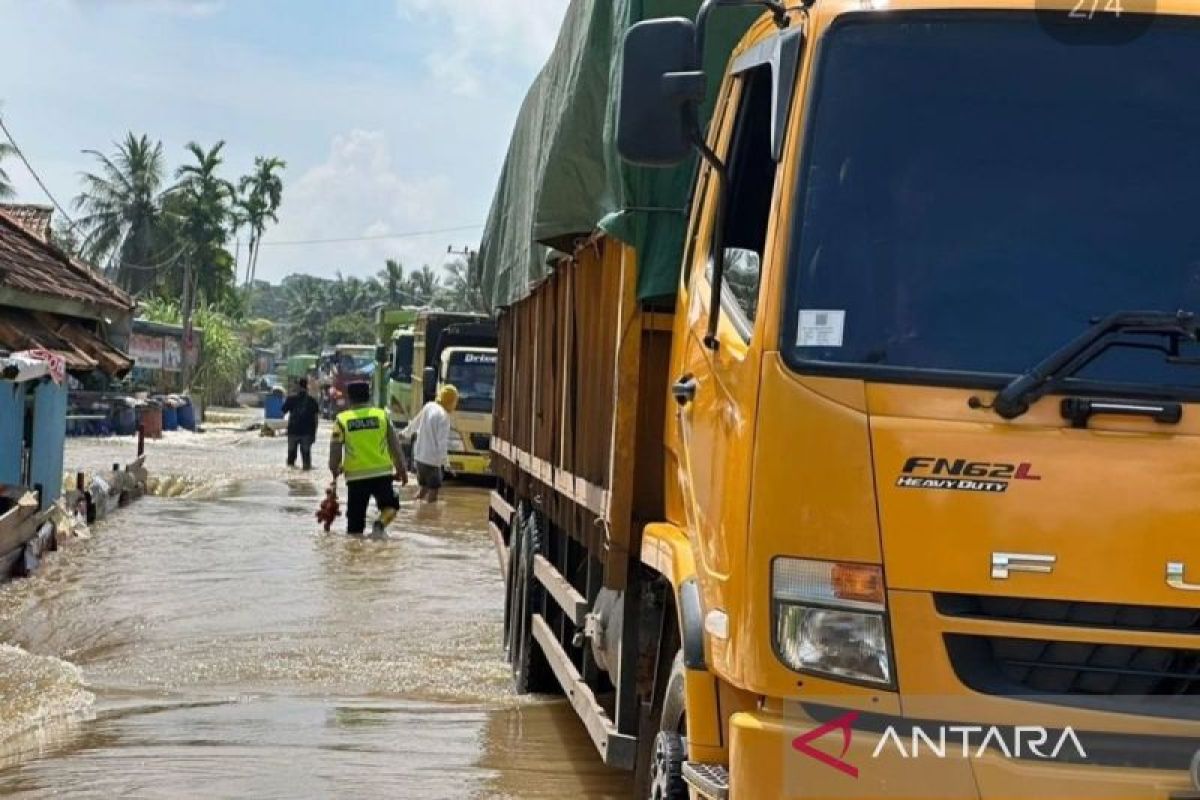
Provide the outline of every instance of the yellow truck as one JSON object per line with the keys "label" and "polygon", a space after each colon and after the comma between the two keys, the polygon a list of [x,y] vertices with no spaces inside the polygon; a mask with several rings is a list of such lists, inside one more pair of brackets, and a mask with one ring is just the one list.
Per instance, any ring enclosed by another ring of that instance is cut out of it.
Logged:
{"label": "yellow truck", "polygon": [[431,310],[418,312],[413,328],[410,414],[415,414],[426,403],[434,399],[441,383],[452,383],[460,393],[459,409],[452,415],[452,429],[450,438],[449,471],[454,476],[490,477],[491,473],[490,437],[492,428],[492,407],[495,389],[496,357],[496,325],[487,315]]}
{"label": "yellow truck", "polygon": [[[484,287],[501,316],[490,527],[506,582],[505,642],[518,692],[564,692],[607,764],[634,771],[639,798],[981,798],[1200,798],[1200,485],[1200,237],[1194,217],[1200,194],[1200,4],[998,0],[823,0],[758,4],[752,21],[732,2],[697,3],[571,3],[557,50],[525,102],[481,249]],[[666,7],[689,16],[647,19]]]}
{"label": "yellow truck", "polygon": [[443,351],[439,367],[439,384],[453,384],[459,393],[459,404],[452,417],[452,429],[450,437],[449,472],[455,476],[491,476],[491,451],[490,447],[497,358],[497,348],[450,347]]}

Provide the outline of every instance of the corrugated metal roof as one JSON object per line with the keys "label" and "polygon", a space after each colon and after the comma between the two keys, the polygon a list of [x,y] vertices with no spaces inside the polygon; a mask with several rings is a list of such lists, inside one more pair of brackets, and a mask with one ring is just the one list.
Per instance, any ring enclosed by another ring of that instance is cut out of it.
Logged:
{"label": "corrugated metal roof", "polygon": [[0,288],[6,288],[25,293],[63,299],[124,312],[133,309],[135,300],[86,264],[65,254],[53,245],[40,240],[24,228],[21,224],[0,208]]}

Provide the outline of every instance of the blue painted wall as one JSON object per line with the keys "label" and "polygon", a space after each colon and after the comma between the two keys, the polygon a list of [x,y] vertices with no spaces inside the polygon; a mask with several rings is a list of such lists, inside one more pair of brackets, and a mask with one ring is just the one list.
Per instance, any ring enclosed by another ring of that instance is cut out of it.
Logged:
{"label": "blue painted wall", "polygon": [[21,485],[21,462],[26,384],[0,380],[0,484]]}
{"label": "blue painted wall", "polygon": [[34,421],[31,448],[31,486],[43,486],[42,509],[47,508],[59,499],[62,491],[65,441],[66,434],[67,387],[46,381],[37,385],[34,396]]}

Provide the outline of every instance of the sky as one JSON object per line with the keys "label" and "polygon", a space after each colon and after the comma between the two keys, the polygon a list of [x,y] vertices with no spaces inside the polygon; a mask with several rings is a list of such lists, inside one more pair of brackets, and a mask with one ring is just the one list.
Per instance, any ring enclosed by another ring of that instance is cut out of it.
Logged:
{"label": "sky", "polygon": [[[267,231],[257,275],[276,282],[289,273],[371,275],[392,257],[411,267],[444,264],[448,248],[477,247],[521,100],[552,47],[569,0],[33,0],[0,0],[5,47],[0,48],[0,110],[11,133],[57,199],[67,207],[80,190],[79,174],[95,165],[84,149],[111,151],[128,130],[160,140],[172,169],[185,159],[185,143],[227,141],[225,177],[233,179],[249,171],[256,155],[278,156],[288,162],[279,224]],[[28,172],[15,158],[4,165],[23,202],[48,202]],[[421,236],[323,244],[289,244],[317,239],[357,239],[442,230]]]}

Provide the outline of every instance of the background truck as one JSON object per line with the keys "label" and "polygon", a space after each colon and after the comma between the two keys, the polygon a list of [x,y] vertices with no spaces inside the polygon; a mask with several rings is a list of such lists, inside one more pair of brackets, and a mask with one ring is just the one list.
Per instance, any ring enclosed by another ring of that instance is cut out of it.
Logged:
{"label": "background truck", "polygon": [[[518,691],[564,691],[607,764],[637,771],[640,796],[655,798],[1180,798],[1200,796],[1197,772],[1200,555],[1188,530],[1200,510],[1200,386],[1193,208],[1200,167],[1188,130],[1200,116],[1200,78],[1184,65],[1200,51],[1200,6],[1190,3],[1079,17],[1069,3],[762,2],[749,20],[737,2],[571,3],[556,50],[523,105],[481,248],[484,288],[501,314],[490,527],[506,581],[505,642]],[[1019,748],[1020,735],[1040,735],[1045,749]],[[643,20],[655,12],[690,16]]]}
{"label": "background truck", "polygon": [[394,330],[391,336],[387,369],[387,392],[385,405],[395,426],[402,429],[419,409],[413,407],[413,354],[415,333],[412,327],[405,327]]}
{"label": "background truck", "polygon": [[[396,353],[397,339],[401,331],[408,330],[411,342],[411,327],[420,309],[411,306],[391,307],[381,304],[375,307],[376,351],[376,366],[373,376],[372,387],[376,405],[382,408],[390,409],[393,392],[392,382],[398,369],[402,376],[411,376],[411,347],[403,353]],[[407,421],[407,414],[397,415],[393,412],[393,422]],[[406,377],[404,381],[407,389],[411,389],[411,377]]]}
{"label": "background truck", "polygon": [[451,473],[467,476],[491,476],[490,436],[492,428],[492,401],[494,396],[496,328],[494,321],[485,315],[425,310],[418,313],[413,327],[412,392],[409,410],[414,415],[425,403],[435,399],[439,384],[446,382],[453,383],[460,393],[460,407],[453,416],[449,458]]}
{"label": "background truck", "polygon": [[318,378],[321,389],[319,400],[322,412],[328,418],[332,418],[348,407],[347,388],[351,383],[362,382],[370,383],[375,369],[375,347],[371,345],[351,344],[339,344],[322,352],[318,365]]}
{"label": "background truck", "polygon": [[439,366],[440,384],[452,384],[459,392],[459,403],[452,418],[453,428],[450,442],[449,471],[456,476],[491,476],[491,438],[496,376],[497,348],[450,347],[443,351]]}

